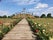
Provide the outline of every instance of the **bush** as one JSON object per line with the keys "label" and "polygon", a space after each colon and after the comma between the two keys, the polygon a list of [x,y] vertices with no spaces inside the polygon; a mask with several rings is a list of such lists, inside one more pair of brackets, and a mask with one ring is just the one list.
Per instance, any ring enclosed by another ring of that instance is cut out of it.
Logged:
{"label": "bush", "polygon": [[12,23],[14,27],[22,18],[20,18],[18,19]]}
{"label": "bush", "polygon": [[0,40],[2,39],[5,34],[7,34],[18,22],[23,18],[19,18],[19,19],[10,24],[10,26],[7,26],[3,25],[3,23],[1,21],[0,24],[2,24],[0,29]]}
{"label": "bush", "polygon": [[3,33],[5,34],[10,31],[9,27],[4,27],[2,30]]}
{"label": "bush", "polygon": [[13,18],[10,16],[8,16],[8,18]]}
{"label": "bush", "polygon": [[3,35],[2,31],[0,31],[0,40],[2,39]]}
{"label": "bush", "polygon": [[4,14],[3,18],[7,18],[6,14],[5,16]]}
{"label": "bush", "polygon": [[36,36],[40,38],[37,40],[49,40],[49,37],[53,36],[49,33],[51,32],[47,32],[46,28],[42,25],[38,23],[34,23],[31,19],[29,20],[27,19],[30,25],[33,32],[34,32],[35,36],[38,35]]}
{"label": "bush", "polygon": [[39,18],[39,16],[34,16],[37,18]]}

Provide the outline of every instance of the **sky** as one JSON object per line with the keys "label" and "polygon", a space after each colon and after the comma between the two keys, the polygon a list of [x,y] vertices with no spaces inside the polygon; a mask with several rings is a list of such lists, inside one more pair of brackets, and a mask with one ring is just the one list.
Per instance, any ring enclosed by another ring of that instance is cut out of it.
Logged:
{"label": "sky", "polygon": [[26,12],[30,12],[34,14],[35,15],[41,16],[39,15],[43,14],[47,14],[46,15],[49,13],[51,13],[53,17],[53,0],[0,0],[0,13],[1,17],[3,15],[11,15],[22,11],[24,7],[25,9],[26,7]]}

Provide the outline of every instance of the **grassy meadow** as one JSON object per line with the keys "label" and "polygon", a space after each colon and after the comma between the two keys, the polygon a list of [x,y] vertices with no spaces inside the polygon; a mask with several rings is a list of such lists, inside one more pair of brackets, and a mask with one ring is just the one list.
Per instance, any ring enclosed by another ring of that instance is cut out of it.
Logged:
{"label": "grassy meadow", "polygon": [[4,35],[8,33],[17,23],[22,19],[20,18],[16,18],[18,19],[12,18],[0,18],[0,40],[4,37]]}
{"label": "grassy meadow", "polygon": [[47,32],[51,32],[49,33],[53,35],[53,19],[51,18],[34,18],[36,19],[32,19],[34,23],[39,23],[39,24],[44,26],[46,28]]}
{"label": "grassy meadow", "polygon": [[5,18],[0,18],[0,22],[2,22],[4,26],[5,24],[6,26],[9,25],[17,19]]}

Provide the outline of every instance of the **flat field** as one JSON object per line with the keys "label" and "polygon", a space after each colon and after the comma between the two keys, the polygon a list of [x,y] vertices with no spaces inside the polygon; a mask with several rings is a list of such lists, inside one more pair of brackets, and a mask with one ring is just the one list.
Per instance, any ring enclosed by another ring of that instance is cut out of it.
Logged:
{"label": "flat field", "polygon": [[[5,18],[0,18],[0,24],[1,24],[2,21],[3,25],[8,26],[17,19]],[[0,25],[0,26],[1,26],[2,25]]]}
{"label": "flat field", "polygon": [[38,23],[41,24],[46,28],[47,32],[51,32],[49,33],[53,34],[53,18],[34,18],[36,19],[32,19],[34,23]]}

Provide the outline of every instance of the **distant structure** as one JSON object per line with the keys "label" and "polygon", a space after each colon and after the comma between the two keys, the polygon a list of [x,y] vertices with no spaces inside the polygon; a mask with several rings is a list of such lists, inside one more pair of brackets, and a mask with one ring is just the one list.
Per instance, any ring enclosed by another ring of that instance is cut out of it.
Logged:
{"label": "distant structure", "polygon": [[20,13],[22,14],[26,14],[26,8],[23,8],[22,12]]}
{"label": "distant structure", "polygon": [[28,12],[27,13],[26,8],[22,8],[24,9],[20,12],[16,12],[16,15],[12,18],[19,18],[20,17],[24,18],[31,17],[29,18],[34,18],[33,13],[32,12]]}
{"label": "distant structure", "polygon": [[33,16],[34,14],[33,13],[28,11],[27,13],[26,8],[23,8],[21,12],[18,12],[15,14],[21,16],[19,17],[24,16],[25,18],[26,14],[28,15],[29,14]]}

